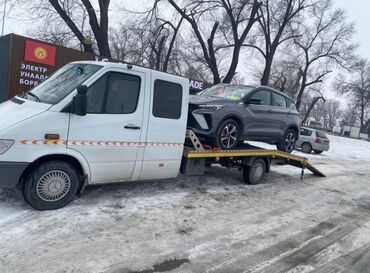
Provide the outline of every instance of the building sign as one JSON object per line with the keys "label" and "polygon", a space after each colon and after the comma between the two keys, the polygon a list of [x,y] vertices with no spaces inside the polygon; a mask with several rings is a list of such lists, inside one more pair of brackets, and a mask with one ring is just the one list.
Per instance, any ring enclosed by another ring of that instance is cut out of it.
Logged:
{"label": "building sign", "polygon": [[190,81],[190,88],[194,90],[201,91],[204,89],[204,83],[199,81],[191,80]]}
{"label": "building sign", "polygon": [[36,86],[42,81],[46,80],[48,77],[48,68],[46,67],[33,65],[25,63],[21,63],[19,84],[21,85],[28,86]]}
{"label": "building sign", "polygon": [[25,40],[25,53],[24,60],[27,61],[36,63],[41,64],[53,66],[55,65],[56,53],[56,47],[42,43],[29,40]]}

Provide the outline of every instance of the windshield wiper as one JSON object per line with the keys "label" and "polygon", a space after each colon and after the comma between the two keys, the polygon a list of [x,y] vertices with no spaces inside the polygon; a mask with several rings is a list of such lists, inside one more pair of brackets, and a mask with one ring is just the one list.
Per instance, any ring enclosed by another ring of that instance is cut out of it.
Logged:
{"label": "windshield wiper", "polygon": [[36,99],[37,102],[41,102],[40,98],[36,95],[31,92],[28,92],[27,95],[31,95],[32,97]]}

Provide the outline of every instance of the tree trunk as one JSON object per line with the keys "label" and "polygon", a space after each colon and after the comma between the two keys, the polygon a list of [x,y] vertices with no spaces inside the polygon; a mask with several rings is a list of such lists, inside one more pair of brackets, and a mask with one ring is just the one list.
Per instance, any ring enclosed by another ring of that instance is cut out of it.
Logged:
{"label": "tree trunk", "polygon": [[94,53],[95,55],[92,45],[86,43],[86,38],[78,28],[76,25],[69,16],[59,3],[58,0],[49,0],[49,2],[53,7],[55,10],[63,20],[66,23],[73,33],[83,46],[85,52]]}
{"label": "tree trunk", "polygon": [[363,105],[361,108],[361,114],[360,121],[361,127],[360,129],[361,133],[364,132],[365,128],[365,121],[364,123],[365,117],[365,108]]}
{"label": "tree trunk", "polygon": [[266,56],[265,63],[265,67],[261,80],[261,85],[268,86],[271,72],[272,65],[273,59],[273,55],[270,54]]}
{"label": "tree trunk", "polygon": [[307,122],[308,118],[309,117],[312,110],[318,101],[321,99],[325,102],[326,101],[324,97],[316,97],[311,103],[311,104],[307,111],[303,120],[302,119],[302,124],[305,124]]}

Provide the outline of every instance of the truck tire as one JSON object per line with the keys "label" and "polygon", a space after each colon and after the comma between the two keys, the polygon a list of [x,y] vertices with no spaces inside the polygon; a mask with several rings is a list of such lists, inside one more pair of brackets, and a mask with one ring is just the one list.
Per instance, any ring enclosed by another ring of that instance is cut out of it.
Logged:
{"label": "truck tire", "polygon": [[237,146],[240,141],[240,138],[239,140],[241,134],[239,125],[235,120],[231,119],[227,119],[219,126],[216,137],[216,146],[219,147],[224,150],[231,150],[237,147]]}
{"label": "truck tire", "polygon": [[79,188],[79,176],[77,171],[71,164],[61,161],[51,161],[35,167],[28,175],[23,185],[23,195],[27,203],[34,208],[38,210],[55,210],[64,207],[72,201],[76,195]]}
{"label": "truck tire", "polygon": [[266,165],[265,160],[264,160],[260,158],[255,160],[254,160],[251,166],[245,166],[243,170],[243,177],[245,182],[252,185],[256,185],[260,183],[262,180],[266,172]]}
{"label": "truck tire", "polygon": [[284,134],[283,138],[282,139],[277,145],[277,149],[284,152],[288,153],[292,153],[295,147],[296,142],[298,138],[297,136],[297,132],[291,129],[288,129]]}
{"label": "truck tire", "polygon": [[302,144],[301,147],[301,148],[304,153],[311,154],[312,152],[312,145],[310,143],[306,142]]}

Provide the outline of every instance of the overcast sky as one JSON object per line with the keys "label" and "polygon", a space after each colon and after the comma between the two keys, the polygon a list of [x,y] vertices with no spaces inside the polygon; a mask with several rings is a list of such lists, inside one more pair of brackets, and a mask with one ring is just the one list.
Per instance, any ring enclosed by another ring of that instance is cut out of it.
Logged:
{"label": "overcast sky", "polygon": [[370,0],[336,0],[338,6],[344,8],[348,13],[349,17],[356,25],[356,39],[360,45],[359,51],[360,55],[370,60],[370,18],[369,14],[370,8]]}

